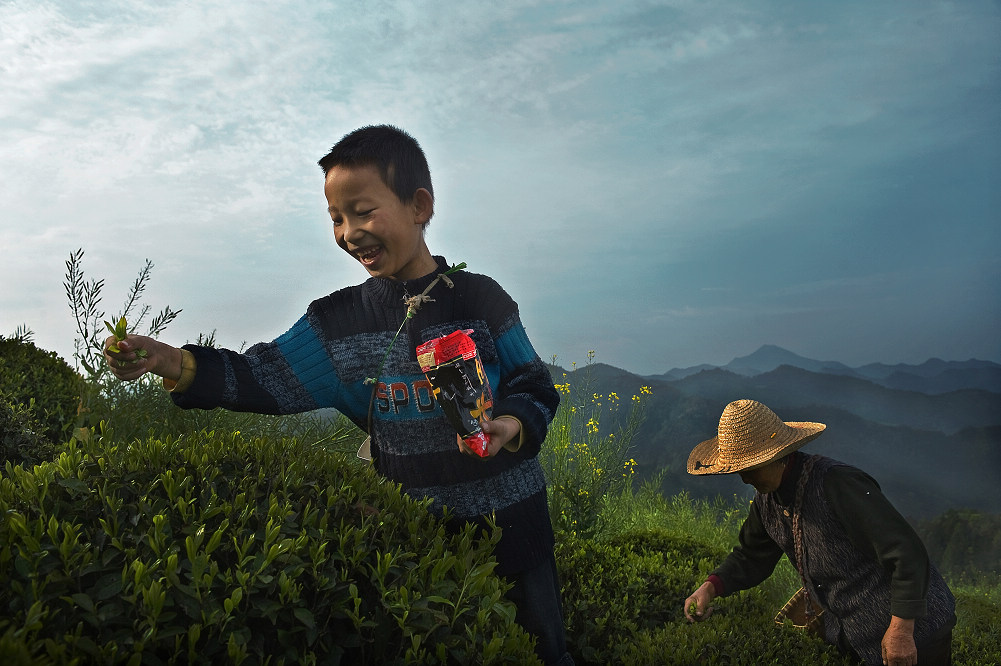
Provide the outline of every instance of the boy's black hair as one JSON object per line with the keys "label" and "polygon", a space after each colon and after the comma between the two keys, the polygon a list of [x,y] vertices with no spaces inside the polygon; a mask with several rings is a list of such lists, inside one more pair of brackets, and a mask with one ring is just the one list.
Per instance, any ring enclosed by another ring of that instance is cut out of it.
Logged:
{"label": "boy's black hair", "polygon": [[339,166],[347,167],[376,166],[383,181],[403,203],[411,203],[417,189],[424,188],[434,197],[429,167],[424,153],[417,141],[402,129],[389,125],[364,126],[347,134],[318,162],[325,176],[333,168]]}

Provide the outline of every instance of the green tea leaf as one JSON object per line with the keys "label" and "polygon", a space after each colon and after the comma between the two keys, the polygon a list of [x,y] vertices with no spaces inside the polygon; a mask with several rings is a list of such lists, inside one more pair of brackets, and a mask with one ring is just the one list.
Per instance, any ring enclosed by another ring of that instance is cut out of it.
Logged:
{"label": "green tea leaf", "polygon": [[113,325],[109,322],[105,320],[104,323],[108,329],[115,337],[118,342],[127,338],[127,320],[123,315],[118,322],[117,325]]}

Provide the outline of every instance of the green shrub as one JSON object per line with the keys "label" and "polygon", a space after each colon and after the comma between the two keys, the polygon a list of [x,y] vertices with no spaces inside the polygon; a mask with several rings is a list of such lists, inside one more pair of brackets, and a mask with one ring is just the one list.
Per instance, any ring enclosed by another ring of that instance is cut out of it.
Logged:
{"label": "green shrub", "polygon": [[249,439],[237,433],[203,433],[177,438],[114,443],[101,436],[69,444],[59,458],[30,470],[8,464],[0,476],[0,654],[5,663],[68,663],[307,663],[384,664],[409,663],[531,663],[534,659],[530,637],[513,621],[514,607],[502,597],[509,585],[493,574],[492,549],[498,534],[479,539],[471,527],[451,536],[426,508],[374,473],[320,447],[292,439]]}
{"label": "green shrub", "polygon": [[609,533],[613,535],[646,530],[664,530],[672,534],[691,538],[713,549],[721,549],[727,552],[737,543],[737,535],[749,509],[748,499],[735,496],[730,498],[694,499],[685,491],[671,497],[664,496],[660,491],[661,475],[645,480],[638,488],[630,487],[617,495],[608,497],[603,510],[607,515],[606,522],[611,526]]}
{"label": "green shrub", "polygon": [[43,435],[43,426],[35,419],[32,400],[26,405],[8,401],[0,395],[0,463],[7,462],[31,466],[54,457],[57,450],[56,444]]}
{"label": "green shrub", "polygon": [[689,624],[683,614],[683,602],[725,555],[724,549],[707,546],[697,540],[663,531],[649,530],[625,534],[606,543],[590,541],[562,542],[558,548],[569,642],[576,660],[583,664],[748,664],[771,663],[804,664],[846,664],[833,648],[800,632],[774,625],[772,617],[788,595],[767,585],[714,601],[715,613],[703,623]]}
{"label": "green shrub", "polygon": [[[558,545],[557,558],[561,565],[561,579],[564,590],[564,609],[568,630],[568,640],[575,655],[579,654],[585,663],[619,663],[628,636],[662,626],[676,615],[690,589],[701,560],[709,555],[690,542],[651,531],[626,535],[605,543],[589,540],[565,540]],[[706,559],[701,565],[710,567]]]}
{"label": "green shrub", "polygon": [[[76,420],[83,380],[57,353],[40,349],[31,342],[21,338],[5,338],[0,335],[0,402],[7,402],[12,412],[20,413],[24,409],[30,411],[32,424],[41,428],[37,433],[43,440],[55,444],[61,443],[68,439]],[[27,459],[31,460],[43,457],[29,455]],[[8,414],[8,423],[13,418]]]}

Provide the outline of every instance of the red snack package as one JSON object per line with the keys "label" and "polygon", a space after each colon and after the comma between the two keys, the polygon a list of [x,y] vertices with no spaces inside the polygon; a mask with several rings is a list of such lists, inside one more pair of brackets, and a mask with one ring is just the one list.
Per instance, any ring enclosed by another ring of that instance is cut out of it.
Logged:
{"label": "red snack package", "polygon": [[481,457],[488,456],[489,435],[480,428],[480,419],[489,420],[492,412],[492,392],[474,343],[470,336],[472,329],[457,331],[421,344],[416,350],[418,361],[432,387],[435,398],[442,407],[449,421],[469,447]]}

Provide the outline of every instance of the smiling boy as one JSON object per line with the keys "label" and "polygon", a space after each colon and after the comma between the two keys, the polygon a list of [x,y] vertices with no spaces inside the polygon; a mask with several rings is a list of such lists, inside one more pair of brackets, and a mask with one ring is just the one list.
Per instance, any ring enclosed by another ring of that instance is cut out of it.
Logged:
{"label": "smiling boy", "polygon": [[[117,344],[121,353],[104,350],[110,366],[119,379],[132,380],[149,371],[161,377],[179,407],[285,414],[333,406],[370,435],[372,459],[378,471],[415,498],[429,497],[437,514],[447,505],[455,526],[469,521],[483,526],[491,515],[503,532],[495,552],[498,572],[515,584],[508,596],[517,606],[516,620],[538,639],[537,652],[545,663],[573,664],[566,649],[545,482],[537,456],[560,400],[551,377],[527,337],[515,301],[491,278],[464,271],[452,272],[448,261],[429,252],[424,233],[434,211],[434,195],[426,159],[418,143],[401,129],[385,125],[365,127],[344,136],[319,163],[325,175],[324,191],[337,245],[365,268],[370,279],[311,302],[306,312],[282,337],[250,347],[245,353],[190,345],[179,349],[147,337],[132,335]],[[491,438],[485,460],[469,450],[446,419],[416,359],[415,348],[425,341],[469,328],[494,393],[493,419],[481,425]],[[416,297],[419,305],[410,317],[406,303]]]}

